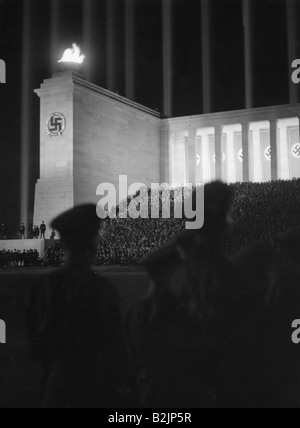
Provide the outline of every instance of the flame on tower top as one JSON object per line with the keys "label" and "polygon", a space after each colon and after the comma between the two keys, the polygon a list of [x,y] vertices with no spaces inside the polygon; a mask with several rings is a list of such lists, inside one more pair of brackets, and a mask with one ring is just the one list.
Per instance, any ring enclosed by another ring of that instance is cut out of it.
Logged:
{"label": "flame on tower top", "polygon": [[79,64],[83,64],[83,63],[85,59],[85,55],[81,54],[81,51],[79,46],[75,43],[73,43],[71,49],[66,49],[62,57],[58,62],[59,63],[68,63]]}

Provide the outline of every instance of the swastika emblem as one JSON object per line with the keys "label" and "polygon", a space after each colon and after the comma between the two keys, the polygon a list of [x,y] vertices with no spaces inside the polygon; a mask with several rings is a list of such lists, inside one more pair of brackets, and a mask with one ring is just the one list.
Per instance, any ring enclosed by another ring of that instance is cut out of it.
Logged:
{"label": "swastika emblem", "polygon": [[291,150],[292,152],[293,157],[297,159],[300,159],[300,143],[295,143],[297,144],[294,144]]}
{"label": "swastika emblem", "polygon": [[241,163],[243,162],[243,149],[240,149],[238,153],[238,158]]}
{"label": "swastika emblem", "polygon": [[[222,160],[222,162],[225,162],[226,161],[226,157],[225,153],[223,153]],[[216,163],[216,154],[214,154],[213,157],[213,162]]]}
{"label": "swastika emblem", "polygon": [[64,115],[60,113],[55,113],[51,115],[47,121],[47,123],[46,127],[47,131],[50,136],[61,136],[63,133],[66,127],[66,120]]}
{"label": "swastika emblem", "polygon": [[271,150],[271,146],[269,146],[265,149],[264,154],[264,155],[267,161],[271,161],[271,156],[272,152]]}

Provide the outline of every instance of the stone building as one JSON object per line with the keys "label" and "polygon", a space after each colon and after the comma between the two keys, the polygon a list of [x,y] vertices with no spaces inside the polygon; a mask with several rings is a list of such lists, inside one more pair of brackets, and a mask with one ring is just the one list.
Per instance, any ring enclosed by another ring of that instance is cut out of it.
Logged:
{"label": "stone building", "polygon": [[300,154],[299,131],[300,104],[290,105],[166,119],[161,119],[159,113],[90,83],[81,75],[73,71],[65,71],[54,75],[51,79],[47,79],[36,92],[41,101],[40,134],[40,178],[36,186],[34,216],[34,224],[39,224],[43,221],[49,223],[54,216],[71,207],[86,202],[97,202],[96,190],[99,184],[108,182],[118,187],[120,175],[128,175],[128,184],[141,183],[148,185],[152,183],[205,183],[218,179],[228,182],[247,181],[259,182],[280,179],[290,179],[300,176]]}

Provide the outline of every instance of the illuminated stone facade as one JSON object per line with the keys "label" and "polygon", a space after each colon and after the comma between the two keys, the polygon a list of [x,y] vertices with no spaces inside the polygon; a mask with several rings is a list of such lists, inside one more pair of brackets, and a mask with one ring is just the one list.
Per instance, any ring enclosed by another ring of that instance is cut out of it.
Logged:
{"label": "illuminated stone facade", "polygon": [[36,185],[34,223],[39,225],[43,220],[48,224],[56,215],[69,208],[85,202],[97,202],[96,189],[100,183],[109,182],[118,187],[120,175],[128,175],[128,184],[139,183],[147,184],[167,182],[171,184],[200,183],[221,179],[226,182],[249,181],[257,182],[300,177],[300,148],[299,127],[300,105],[292,105],[177,118],[161,119],[158,113],[88,82],[80,75],[69,70],[55,75],[44,82],[36,92],[41,100],[41,139],[40,179]]}

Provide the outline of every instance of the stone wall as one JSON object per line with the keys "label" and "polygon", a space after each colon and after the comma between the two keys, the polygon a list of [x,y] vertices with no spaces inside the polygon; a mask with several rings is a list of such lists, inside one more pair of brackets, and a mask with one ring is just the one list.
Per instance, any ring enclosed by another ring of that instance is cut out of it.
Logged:
{"label": "stone wall", "polygon": [[74,201],[76,205],[84,202],[97,201],[96,190],[99,184],[108,182],[114,184],[118,189],[119,175],[128,175],[128,185],[139,182],[149,185],[160,180],[160,133],[161,121],[151,113],[145,111],[136,105],[130,105],[122,102],[121,98],[117,97],[106,91],[90,87],[85,88],[76,84],[74,94]]}

